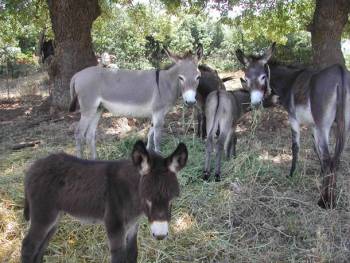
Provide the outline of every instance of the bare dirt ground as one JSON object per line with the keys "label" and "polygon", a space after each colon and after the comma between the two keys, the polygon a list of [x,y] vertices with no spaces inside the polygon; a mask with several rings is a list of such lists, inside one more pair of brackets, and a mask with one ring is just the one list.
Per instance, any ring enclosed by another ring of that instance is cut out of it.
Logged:
{"label": "bare dirt ground", "polygon": [[[142,220],[139,237],[139,262],[349,262],[350,258],[350,184],[348,179],[350,150],[347,146],[343,155],[338,180],[338,207],[333,210],[324,210],[316,206],[320,183],[318,161],[313,151],[311,136],[307,129],[303,128],[298,172],[293,179],[284,178],[289,170],[291,159],[291,149],[290,130],[285,111],[279,107],[247,114],[238,125],[238,155],[235,159],[223,162],[223,181],[219,183],[203,183],[200,178],[204,154],[204,143],[193,136],[193,126],[189,126],[192,117],[191,110],[185,109],[185,117],[182,121],[183,108],[180,102],[167,117],[163,147],[165,153],[170,152],[179,140],[185,141],[189,148],[190,154],[189,162],[180,179],[182,195],[175,203],[171,235],[168,240],[160,242],[153,241],[149,235],[146,221]],[[52,116],[41,104],[44,98],[40,95],[15,97],[0,99],[0,262],[18,262],[21,242],[28,227],[22,216],[23,202],[23,180],[26,168],[34,161],[52,152],[63,151],[74,154],[74,128],[80,113],[71,114],[62,112]],[[46,262],[108,262],[108,250],[104,231],[102,227],[84,226],[65,216],[47,251]],[[128,156],[135,138],[145,138],[149,127],[149,120],[117,118],[106,112],[100,122],[98,129],[98,154],[101,159],[113,159]],[[231,89],[236,87],[241,73],[233,74],[238,78],[228,84]],[[31,142],[34,145],[14,151],[13,147]]]}

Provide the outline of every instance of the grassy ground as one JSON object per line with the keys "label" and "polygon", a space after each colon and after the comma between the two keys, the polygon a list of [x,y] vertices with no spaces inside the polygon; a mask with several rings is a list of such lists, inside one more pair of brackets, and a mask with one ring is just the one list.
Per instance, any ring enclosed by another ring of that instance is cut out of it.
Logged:
{"label": "grassy ground", "polygon": [[[164,154],[169,154],[180,140],[186,142],[189,149],[189,161],[187,167],[180,173],[181,195],[174,204],[170,235],[166,241],[155,241],[150,236],[147,222],[144,218],[140,224],[139,239],[139,262],[350,262],[350,223],[349,194],[350,184],[348,179],[349,167],[349,148],[345,149],[338,178],[338,207],[333,210],[323,210],[316,206],[319,195],[319,166],[312,148],[311,135],[303,129],[301,151],[297,174],[291,180],[284,177],[288,172],[291,160],[290,141],[290,132],[285,113],[280,108],[270,109],[245,116],[238,128],[237,158],[223,162],[223,181],[219,183],[212,182],[204,182],[200,179],[204,156],[204,143],[193,136],[191,128],[186,134],[181,126],[179,108],[169,115],[162,147]],[[26,169],[33,161],[50,153],[62,150],[74,154],[73,129],[78,116],[65,114],[49,119],[47,115],[35,112],[35,105],[39,102],[37,97],[31,100],[21,100],[1,101],[0,112],[0,262],[19,262],[21,240],[28,229],[28,223],[23,220],[23,180]],[[59,229],[50,244],[45,257],[46,262],[108,262],[109,256],[105,233],[102,226],[82,225],[68,216],[64,216],[59,225]],[[99,126],[98,155],[100,159],[114,159],[128,156],[134,142],[138,137],[143,139],[148,127],[148,122],[114,118],[106,113]],[[21,141],[41,141],[36,147],[15,151],[10,148]]]}

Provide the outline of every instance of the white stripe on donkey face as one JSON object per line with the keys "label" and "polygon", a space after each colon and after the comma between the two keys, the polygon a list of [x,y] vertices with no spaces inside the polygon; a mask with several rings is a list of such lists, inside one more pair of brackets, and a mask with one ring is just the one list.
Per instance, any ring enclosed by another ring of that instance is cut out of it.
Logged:
{"label": "white stripe on donkey face", "polygon": [[152,221],[150,228],[151,226],[151,233],[153,237],[159,240],[161,240],[167,237],[168,235],[168,222],[166,221],[154,221],[153,223]]}

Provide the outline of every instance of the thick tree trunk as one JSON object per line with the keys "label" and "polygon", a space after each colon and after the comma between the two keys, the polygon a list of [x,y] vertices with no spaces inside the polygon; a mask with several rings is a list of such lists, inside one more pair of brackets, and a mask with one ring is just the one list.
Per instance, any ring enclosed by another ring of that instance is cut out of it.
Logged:
{"label": "thick tree trunk", "polygon": [[344,58],[341,49],[341,37],[344,27],[348,20],[348,15],[350,11],[350,0],[316,0],[316,5],[313,20],[309,28],[312,37],[313,59],[314,65],[319,68],[322,68],[335,63],[345,64]]}
{"label": "thick tree trunk", "polygon": [[53,84],[53,88],[51,96],[51,102],[54,109],[67,110],[70,100],[69,93],[69,85],[71,77],[77,72],[88,66],[96,65],[97,61],[92,48],[91,28],[93,22],[100,14],[100,8],[97,0],[47,0],[55,39],[55,55],[53,60],[50,65],[49,74],[51,80]]}

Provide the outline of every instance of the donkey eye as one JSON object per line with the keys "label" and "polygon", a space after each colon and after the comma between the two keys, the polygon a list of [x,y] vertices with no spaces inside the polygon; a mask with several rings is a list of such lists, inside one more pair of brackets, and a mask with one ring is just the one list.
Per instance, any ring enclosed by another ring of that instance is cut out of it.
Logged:
{"label": "donkey eye", "polygon": [[200,75],[196,77],[197,82],[199,80],[201,76]]}
{"label": "donkey eye", "polygon": [[261,80],[265,80],[266,79],[266,75],[262,75],[261,78]]}
{"label": "donkey eye", "polygon": [[180,75],[178,76],[181,81],[184,81],[184,77]]}

